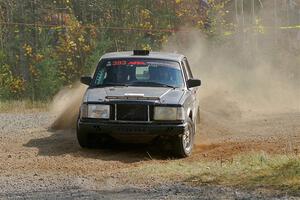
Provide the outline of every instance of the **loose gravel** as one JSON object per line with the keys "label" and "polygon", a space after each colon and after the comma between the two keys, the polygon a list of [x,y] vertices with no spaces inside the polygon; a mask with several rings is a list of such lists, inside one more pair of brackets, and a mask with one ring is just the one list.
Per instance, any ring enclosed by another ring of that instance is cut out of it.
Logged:
{"label": "loose gravel", "polygon": [[[131,177],[124,178],[126,169],[133,168],[140,165],[157,162],[150,160],[147,151],[144,147],[133,149],[120,148],[104,150],[82,150],[77,143],[74,131],[57,131],[53,132],[48,128],[56,117],[46,112],[37,112],[33,113],[0,113],[0,199],[255,199],[300,199],[300,197],[294,197],[278,194],[261,193],[256,191],[246,191],[237,189],[218,186],[207,185],[195,187],[181,183],[157,183],[143,185],[125,181]],[[298,114],[287,117],[286,122],[279,119],[275,119],[279,135],[281,130],[280,123],[289,125],[287,121],[294,120],[299,120],[300,116]],[[270,126],[270,121],[263,121],[269,126],[262,130],[269,134]],[[258,121],[252,121],[250,126],[255,128]],[[213,131],[217,131],[213,135],[225,129],[217,129],[214,127]],[[294,126],[293,130],[299,131],[299,126]],[[201,129],[208,131],[208,126]],[[200,157],[195,156],[190,159],[197,159]],[[233,137],[227,135],[231,141]],[[201,156],[202,152],[195,152]],[[267,134],[267,139],[271,136]],[[265,126],[260,123],[259,126]],[[251,137],[251,134],[246,136]]]}

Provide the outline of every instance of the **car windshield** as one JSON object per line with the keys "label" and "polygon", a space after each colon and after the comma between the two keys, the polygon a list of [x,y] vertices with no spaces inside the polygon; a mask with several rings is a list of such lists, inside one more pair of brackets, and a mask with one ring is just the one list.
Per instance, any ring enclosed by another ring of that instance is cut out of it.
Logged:
{"label": "car windshield", "polygon": [[137,86],[160,87],[170,87],[177,88],[183,86],[183,77],[180,68],[179,63],[172,61],[159,60],[147,59],[117,59],[113,60],[102,60],[99,64],[94,76],[92,86],[96,87],[115,86]]}

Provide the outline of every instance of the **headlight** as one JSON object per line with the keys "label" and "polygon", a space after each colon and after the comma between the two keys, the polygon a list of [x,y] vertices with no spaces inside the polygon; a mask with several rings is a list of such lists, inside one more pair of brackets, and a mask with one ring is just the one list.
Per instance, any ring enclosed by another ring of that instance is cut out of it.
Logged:
{"label": "headlight", "polygon": [[87,104],[82,104],[80,108],[80,118],[87,118],[88,116],[88,108]]}
{"label": "headlight", "polygon": [[81,117],[84,118],[94,118],[105,119],[109,119],[110,115],[110,107],[109,105],[93,104],[82,104],[81,109]]}
{"label": "headlight", "polygon": [[183,108],[181,107],[155,107],[154,110],[154,120],[184,120],[184,115]]}

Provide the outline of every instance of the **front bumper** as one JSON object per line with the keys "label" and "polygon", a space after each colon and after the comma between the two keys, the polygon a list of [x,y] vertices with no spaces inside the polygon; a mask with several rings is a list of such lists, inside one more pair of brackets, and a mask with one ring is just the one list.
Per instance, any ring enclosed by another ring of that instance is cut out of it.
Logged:
{"label": "front bumper", "polygon": [[176,124],[170,123],[143,123],[121,122],[109,122],[111,121],[103,122],[99,122],[84,121],[78,120],[78,130],[83,131],[88,133],[92,133],[112,135],[116,134],[131,135],[142,135],[163,136],[167,136],[178,135],[183,134],[186,128],[187,128],[187,124],[185,123]]}

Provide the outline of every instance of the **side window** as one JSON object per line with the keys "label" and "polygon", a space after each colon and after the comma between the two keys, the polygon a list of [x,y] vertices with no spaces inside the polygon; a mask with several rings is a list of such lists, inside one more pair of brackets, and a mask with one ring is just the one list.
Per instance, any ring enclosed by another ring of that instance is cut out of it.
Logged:
{"label": "side window", "polygon": [[190,66],[187,60],[187,58],[183,58],[185,59],[183,60],[185,64],[187,72],[187,74],[189,78],[193,78],[193,75],[191,71]]}
{"label": "side window", "polygon": [[96,72],[94,82],[95,85],[99,85],[103,84],[103,82],[107,75],[107,73],[104,67],[101,68]]}

